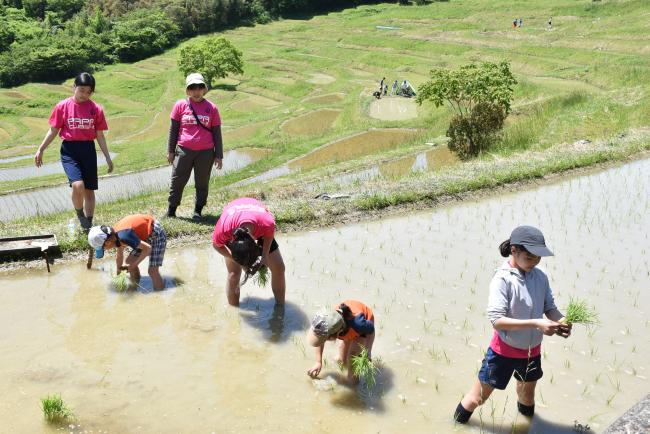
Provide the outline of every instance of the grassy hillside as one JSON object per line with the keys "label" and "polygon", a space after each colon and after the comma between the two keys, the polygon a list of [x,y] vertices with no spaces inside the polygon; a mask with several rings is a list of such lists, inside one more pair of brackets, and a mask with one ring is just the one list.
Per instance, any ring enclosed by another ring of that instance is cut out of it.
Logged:
{"label": "grassy hillside", "polygon": [[[598,2],[569,0],[521,1],[489,0],[456,0],[421,6],[401,7],[395,4],[361,7],[304,20],[285,20],[265,25],[235,29],[223,34],[244,52],[245,75],[222,81],[207,97],[219,105],[226,133],[224,142],[227,149],[246,146],[272,149],[271,156],[237,174],[215,181],[217,187],[278,165],[332,140],[372,128],[400,127],[421,129],[423,135],[394,153],[418,149],[426,141],[444,135],[451,112],[446,108],[418,107],[418,118],[398,121],[377,120],[368,116],[371,94],[383,75],[389,81],[407,79],[417,87],[432,67],[454,67],[473,61],[509,59],[518,82],[512,113],[507,122],[504,139],[487,159],[499,159],[521,151],[541,153],[560,144],[586,139],[596,143],[646,126],[650,117],[650,11],[645,0],[605,0]],[[165,148],[169,111],[175,100],[183,97],[183,78],[176,68],[177,49],[134,64],[113,65],[96,74],[98,84],[95,100],[104,105],[109,121],[109,149],[120,154],[115,160],[117,173],[165,164]],[[0,92],[0,158],[33,153],[47,128],[47,118],[54,103],[71,94],[69,82],[61,84],[31,84]],[[341,110],[331,126],[307,135],[290,134],[281,128],[282,123],[322,107]],[[66,181],[62,174],[23,181],[0,182],[0,192]],[[373,158],[385,158],[382,153],[353,162],[344,162],[345,168],[368,165]],[[45,155],[46,162],[58,159],[58,145],[53,143]],[[31,164],[30,159],[1,164],[0,168]],[[523,28],[512,29],[514,17],[523,19]],[[553,16],[553,29],[547,29],[547,19]],[[316,97],[338,93],[338,98]],[[394,29],[379,29],[375,26],[390,26]]]}

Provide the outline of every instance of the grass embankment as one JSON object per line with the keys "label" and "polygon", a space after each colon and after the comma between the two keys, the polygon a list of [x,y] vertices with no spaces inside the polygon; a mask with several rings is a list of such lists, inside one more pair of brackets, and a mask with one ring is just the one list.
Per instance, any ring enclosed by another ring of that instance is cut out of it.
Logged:
{"label": "grass embankment", "polygon": [[[442,196],[543,176],[550,173],[606,161],[624,159],[649,147],[646,135],[617,140],[618,133],[629,133],[646,126],[650,117],[650,86],[645,78],[650,68],[650,58],[639,55],[648,45],[643,0],[579,4],[570,0],[534,1],[519,5],[504,1],[461,0],[418,7],[402,7],[392,4],[355,8],[304,21],[290,20],[224,32],[245,54],[245,75],[222,83],[208,95],[220,108],[224,124],[226,149],[249,146],[271,149],[272,155],[238,173],[214,180],[208,208],[213,217],[202,226],[181,219],[164,222],[171,236],[210,233],[216,213],[226,201],[243,194],[262,195],[276,213],[281,229],[294,224],[325,224],[341,219],[346,214],[414,202],[432,203]],[[426,104],[418,109],[418,118],[402,121],[381,121],[367,116],[372,92],[383,75],[389,81],[407,79],[416,86],[426,80],[428,69],[439,66],[452,68],[474,60],[496,60],[509,59],[519,82],[503,141],[488,156],[437,172],[357,183],[344,187],[352,200],[330,203],[311,200],[315,180],[328,185],[328,179],[343,171],[363,168],[383,159],[422,150],[423,143],[444,135],[451,111]],[[105,106],[112,132],[108,139],[111,150],[120,154],[115,160],[117,173],[165,164],[164,148],[169,109],[176,99],[183,97],[183,78],[175,67],[176,49],[163,55],[130,65],[114,65],[96,74],[99,88],[95,99]],[[281,164],[323,144],[374,127],[418,128],[423,134],[417,140],[402,147],[336,164],[323,162],[324,167],[262,185],[236,189],[224,188],[230,183]],[[60,85],[29,84],[0,94],[0,158],[33,153],[41,139],[52,105],[71,92]],[[160,216],[165,210],[166,193],[152,193],[97,207],[96,221],[109,223],[130,212],[150,212]],[[56,232],[67,250],[82,247],[82,240],[67,240],[64,227],[70,212],[0,224],[0,233]],[[286,133],[279,127],[283,122],[320,108],[336,108],[342,112],[327,131],[300,136]],[[64,181],[62,175],[0,183],[0,192]],[[339,92],[344,97],[321,103],[311,97]],[[190,214],[192,189],[188,189],[180,214]],[[46,162],[59,158],[56,143],[46,153]],[[512,29],[510,23],[515,16],[524,18],[524,28]],[[593,142],[578,149],[563,145],[583,139]],[[32,164],[29,160],[0,164],[0,168]],[[401,30],[377,30],[376,25],[391,25]],[[547,17],[553,16],[554,29],[546,30]]]}

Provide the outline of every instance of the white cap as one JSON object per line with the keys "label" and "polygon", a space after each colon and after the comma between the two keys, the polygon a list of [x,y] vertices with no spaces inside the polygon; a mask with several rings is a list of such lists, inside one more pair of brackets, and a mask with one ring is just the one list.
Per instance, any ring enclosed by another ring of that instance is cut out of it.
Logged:
{"label": "white cap", "polygon": [[201,73],[190,73],[186,78],[186,88],[190,86],[191,85],[197,84],[206,85],[204,78]]}
{"label": "white cap", "polygon": [[94,226],[89,230],[88,235],[88,241],[90,246],[96,249],[102,247],[107,238],[108,234],[102,230],[101,226]]}

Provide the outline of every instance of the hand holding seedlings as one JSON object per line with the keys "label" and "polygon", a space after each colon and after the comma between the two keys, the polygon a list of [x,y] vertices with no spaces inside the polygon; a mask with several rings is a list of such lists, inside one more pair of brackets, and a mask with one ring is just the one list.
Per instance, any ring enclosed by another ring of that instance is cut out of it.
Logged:
{"label": "hand holding seedlings", "polygon": [[[166,234],[162,226],[152,215],[137,214],[124,217],[113,226],[93,226],[88,233],[88,241],[91,247],[95,249],[96,257],[103,258],[105,250],[115,248],[117,251],[115,259],[117,273],[119,276],[126,267],[132,278],[136,281],[140,280],[139,264],[148,256],[148,273],[152,280],[154,289],[161,291],[164,287],[164,282],[158,268],[162,265],[166,247]],[[127,246],[132,249],[124,261],[124,251]]]}
{"label": "hand holding seedlings", "polygon": [[575,298],[570,298],[570,300],[566,310],[566,316],[560,321],[565,324],[572,324],[595,325],[599,323],[598,313],[586,303],[588,301]]}

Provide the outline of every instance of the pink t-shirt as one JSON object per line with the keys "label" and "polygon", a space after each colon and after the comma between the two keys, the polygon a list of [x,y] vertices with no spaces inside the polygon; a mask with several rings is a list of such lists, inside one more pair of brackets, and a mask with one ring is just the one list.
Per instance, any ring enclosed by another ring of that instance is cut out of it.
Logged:
{"label": "pink t-shirt", "polygon": [[59,102],[53,110],[49,119],[50,126],[60,129],[59,135],[63,140],[70,141],[92,141],[96,139],[96,131],[103,131],[108,129],[107,124],[102,107],[91,100],[79,104],[72,96]]}
{"label": "pink t-shirt", "polygon": [[215,227],[212,240],[214,245],[221,247],[225,246],[229,242],[233,240],[233,231],[244,224],[249,223],[253,224],[253,232],[252,234],[255,239],[262,237],[269,238],[273,238],[275,231],[275,222],[274,217],[268,210],[264,204],[253,198],[239,198],[226,205]]}
{"label": "pink t-shirt", "polygon": [[536,357],[540,355],[541,351],[541,344],[536,346],[530,349],[530,356],[528,349],[521,349],[513,347],[504,342],[500,337],[496,331],[494,331],[493,337],[489,345],[495,353],[505,357],[524,359],[531,357]]}
{"label": "pink t-shirt", "polygon": [[[192,150],[199,150],[212,149],[214,146],[212,132],[198,125],[190,107],[190,103],[188,99],[177,101],[172,110],[170,117],[180,123],[180,128],[178,142],[179,145]],[[206,127],[211,130],[215,126],[221,125],[220,115],[216,105],[205,99],[199,103],[191,102],[191,104],[200,122]]]}

